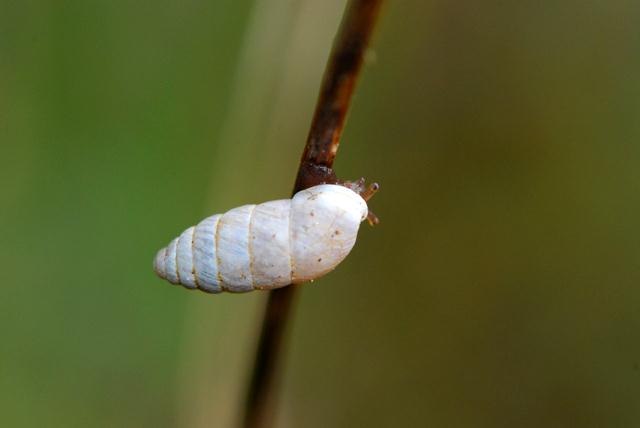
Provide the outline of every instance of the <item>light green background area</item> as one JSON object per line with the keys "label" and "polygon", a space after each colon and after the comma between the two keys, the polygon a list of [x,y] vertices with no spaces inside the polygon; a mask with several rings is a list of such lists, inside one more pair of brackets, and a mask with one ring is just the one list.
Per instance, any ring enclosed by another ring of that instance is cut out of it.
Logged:
{"label": "light green background area", "polygon": [[[303,287],[295,308],[278,412],[280,427],[631,427],[640,424],[640,36],[638,1],[535,1],[503,2],[388,0],[355,97],[336,164],[339,177],[377,180],[383,188],[369,205],[382,221],[376,229],[363,225],[354,251],[334,273]],[[0,425],[11,427],[225,427],[237,420],[265,294],[208,295],[170,286],[154,276],[150,265],[156,250],[203,217],[242,204],[286,197],[290,193],[332,39],[345,2],[292,0],[148,2],[57,0],[4,1],[0,1],[0,263]]]}

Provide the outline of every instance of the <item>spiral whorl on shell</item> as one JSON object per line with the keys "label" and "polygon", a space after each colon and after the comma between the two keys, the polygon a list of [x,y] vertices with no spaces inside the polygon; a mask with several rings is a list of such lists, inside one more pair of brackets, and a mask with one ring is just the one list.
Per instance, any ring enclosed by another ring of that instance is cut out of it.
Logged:
{"label": "spiral whorl on shell", "polygon": [[324,184],[298,192],[292,199],[271,201],[256,205],[246,205],[207,218],[195,226],[189,228],[156,254],[154,270],[162,278],[174,284],[181,284],[188,288],[214,293],[225,291],[234,292],[245,292],[257,289],[271,289],[315,279],[334,269],[350,252],[355,242],[360,223],[367,217],[368,209],[365,200],[351,189],[338,185]]}

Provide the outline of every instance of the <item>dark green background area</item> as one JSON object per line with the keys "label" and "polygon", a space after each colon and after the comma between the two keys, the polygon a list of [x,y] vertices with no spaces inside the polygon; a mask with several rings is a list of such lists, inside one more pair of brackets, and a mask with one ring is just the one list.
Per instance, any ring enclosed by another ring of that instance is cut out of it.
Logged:
{"label": "dark green background area", "polygon": [[[640,425],[640,31],[640,4],[636,1],[452,1],[388,0],[351,111],[336,164],[337,174],[346,179],[364,176],[383,186],[369,206],[383,220],[377,228],[362,227],[354,252],[333,274],[304,286],[295,307],[278,414],[282,427],[631,427]],[[345,3],[337,0],[170,1],[0,0],[0,270],[0,425],[14,427],[225,427],[237,420],[265,294],[208,295],[170,286],[153,276],[151,262],[156,250],[203,217],[238,205],[289,196],[330,46]]]}

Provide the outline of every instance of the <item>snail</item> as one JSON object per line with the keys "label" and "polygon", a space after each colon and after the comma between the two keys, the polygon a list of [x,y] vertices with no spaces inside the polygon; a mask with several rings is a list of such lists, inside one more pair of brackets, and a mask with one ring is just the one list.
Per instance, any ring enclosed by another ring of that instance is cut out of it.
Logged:
{"label": "snail", "polygon": [[314,280],[333,270],[350,252],[355,243],[360,223],[367,218],[371,224],[377,223],[377,218],[368,209],[367,202],[379,188],[375,183],[365,189],[364,179],[353,182],[344,182],[337,184],[321,184],[298,192],[290,199],[271,201],[256,205],[246,205],[208,217],[195,226],[190,227],[157,253],[154,262],[154,270],[159,277],[174,284],[211,293],[229,292],[240,293],[258,289],[267,290]]}

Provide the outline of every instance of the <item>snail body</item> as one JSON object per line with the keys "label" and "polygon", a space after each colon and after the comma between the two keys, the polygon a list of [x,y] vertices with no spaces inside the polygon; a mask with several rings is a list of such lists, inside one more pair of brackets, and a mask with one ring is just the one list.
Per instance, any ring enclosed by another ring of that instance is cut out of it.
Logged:
{"label": "snail body", "polygon": [[195,226],[189,228],[158,252],[154,261],[154,271],[162,278],[174,284],[180,284],[187,288],[213,293],[226,291],[239,293],[260,289],[273,289],[292,284],[297,284],[318,278],[332,270],[348,255],[355,243],[360,223],[368,216],[368,206],[362,196],[345,186],[334,184],[322,184],[296,193],[292,199],[270,201],[256,205],[246,205],[207,218]]}

